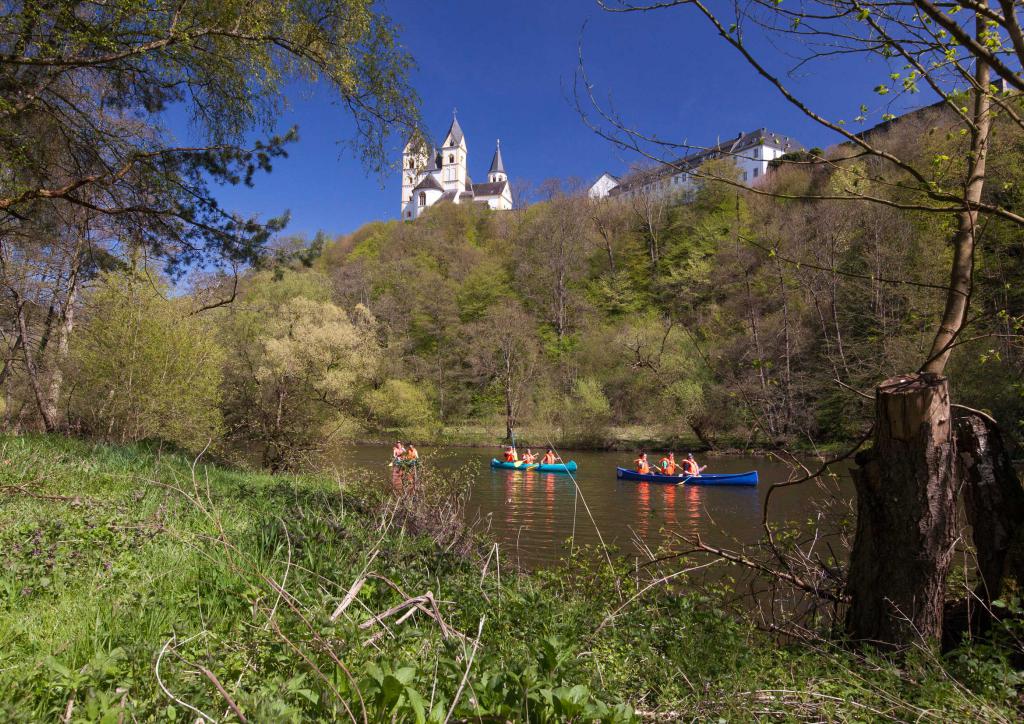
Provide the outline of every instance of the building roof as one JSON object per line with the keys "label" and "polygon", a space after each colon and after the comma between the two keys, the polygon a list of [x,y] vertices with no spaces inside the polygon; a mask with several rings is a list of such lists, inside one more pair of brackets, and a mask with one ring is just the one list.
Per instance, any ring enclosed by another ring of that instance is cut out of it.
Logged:
{"label": "building roof", "polygon": [[708,148],[699,150],[671,162],[630,174],[623,179],[612,192],[618,194],[633,188],[645,186],[659,179],[694,170],[707,161],[718,158],[736,156],[747,150],[764,145],[789,151],[803,150],[803,146],[795,140],[787,136],[775,133],[765,128],[761,128],[750,132],[743,133]]}
{"label": "building roof", "polygon": [[500,147],[500,140],[496,143],[496,148],[488,174],[499,173],[505,173]]}
{"label": "building roof", "polygon": [[463,132],[458,122],[457,117],[453,117],[452,123],[444,138],[447,139],[451,137],[452,141],[452,145],[458,146],[464,138]]}
{"label": "building roof", "polygon": [[443,191],[443,187],[433,174],[429,173],[414,187],[413,191],[431,189]]}
{"label": "building roof", "polygon": [[473,184],[472,188],[474,196],[500,196],[504,191],[508,181],[500,181],[498,182]]}

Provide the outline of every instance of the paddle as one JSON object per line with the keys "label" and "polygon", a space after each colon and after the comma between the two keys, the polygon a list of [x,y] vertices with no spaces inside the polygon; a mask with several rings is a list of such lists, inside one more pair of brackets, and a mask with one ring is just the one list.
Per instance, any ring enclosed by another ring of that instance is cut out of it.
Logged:
{"label": "paddle", "polygon": [[681,485],[685,483],[694,477],[699,477],[700,473],[704,471],[707,467],[707,465],[701,466],[696,474],[687,475],[684,479],[676,485]]}

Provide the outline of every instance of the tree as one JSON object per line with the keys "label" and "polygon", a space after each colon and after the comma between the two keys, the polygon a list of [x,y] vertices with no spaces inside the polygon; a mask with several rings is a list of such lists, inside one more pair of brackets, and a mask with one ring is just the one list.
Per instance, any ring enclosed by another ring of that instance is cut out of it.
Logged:
{"label": "tree", "polygon": [[154,438],[171,442],[194,451],[218,440],[221,433],[220,390],[224,353],[205,321],[186,313],[187,299],[167,299],[168,285],[144,269],[101,275],[96,288],[86,296],[83,326],[70,347],[70,364],[74,383],[69,391],[68,410],[71,427],[99,437],[120,442]]}
{"label": "tree", "polygon": [[358,305],[350,315],[329,301],[328,280],[315,273],[287,272],[276,282],[270,272],[261,272],[249,278],[238,302],[226,310],[222,324],[224,339],[233,352],[226,367],[224,410],[229,440],[241,446],[256,446],[265,465],[273,469],[298,465],[306,454],[320,452],[333,440],[357,427],[353,417],[359,410],[359,398],[369,387],[380,363],[380,348],[377,338],[376,321],[366,308]]}
{"label": "tree", "polygon": [[[356,124],[353,145],[369,169],[381,170],[387,163],[386,142],[391,131],[414,126],[416,98],[406,82],[411,60],[396,44],[394,27],[366,0],[273,3],[208,0],[78,3],[44,0],[7,3],[0,13],[0,283],[9,303],[4,335],[9,339],[5,382],[15,371],[28,377],[42,427],[50,431],[58,424],[53,404],[62,383],[58,362],[45,349],[51,333],[57,333],[56,358],[74,329],[74,309],[81,287],[98,266],[125,265],[137,254],[176,273],[193,265],[231,268],[258,263],[266,240],[286,222],[287,214],[265,219],[240,217],[219,207],[213,185],[251,183],[258,172],[267,171],[297,137],[295,128],[280,134],[273,126],[291,83],[325,81]],[[171,109],[185,109],[197,140],[183,145],[165,127]]]}
{"label": "tree", "polygon": [[533,322],[519,304],[511,303],[502,308],[493,309],[478,325],[472,359],[473,366],[489,383],[497,386],[501,393],[506,429],[506,440],[514,441],[514,432],[520,416],[522,404],[526,400],[528,388],[537,370],[540,356]]}
{"label": "tree", "polygon": [[[748,4],[674,0],[662,3],[601,2],[610,12],[653,12],[676,8],[692,9],[786,99],[807,116],[839,135],[846,144],[831,162],[848,181],[839,189],[800,198],[881,203],[895,208],[951,215],[955,222],[948,286],[930,349],[920,367],[882,382],[877,386],[873,448],[857,457],[858,530],[850,561],[848,631],[855,638],[904,646],[919,640],[935,641],[942,637],[946,584],[955,534],[956,490],[960,477],[948,381],[944,375],[950,355],[967,327],[976,255],[983,219],[996,218],[1024,226],[1024,218],[994,195],[985,193],[993,120],[997,116],[1018,127],[1024,124],[1018,96],[1005,94],[993,82],[993,71],[1018,91],[1024,90],[1024,35],[1014,2],[1001,2],[996,9],[984,1],[972,0],[948,8],[925,0],[862,2],[851,0],[810,0],[795,6],[767,1]],[[894,83],[910,94],[925,86],[940,99],[940,106],[959,123],[962,133],[950,137],[946,152],[927,160],[901,156],[885,143],[886,132],[856,133],[840,121],[826,118],[784,84],[770,57],[759,56],[747,33],[759,31],[789,37],[792,49],[806,48],[801,65],[829,54],[868,54],[881,58],[890,71],[875,91],[888,96]],[[599,105],[584,75],[584,94],[599,116],[593,128],[618,144],[657,159],[665,145],[631,129]],[[980,458],[987,454],[974,443],[964,440]],[[958,161],[958,173],[948,173],[950,160]]]}

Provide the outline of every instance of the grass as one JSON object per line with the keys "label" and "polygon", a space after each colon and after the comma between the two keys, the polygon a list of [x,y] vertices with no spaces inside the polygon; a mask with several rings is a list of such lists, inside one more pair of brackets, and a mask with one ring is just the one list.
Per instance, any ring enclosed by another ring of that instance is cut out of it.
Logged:
{"label": "grass", "polygon": [[[641,586],[627,565],[582,556],[562,568],[531,574],[510,571],[460,535],[448,482],[426,479],[414,505],[395,499],[380,481],[364,475],[338,481],[316,476],[274,476],[207,465],[151,446],[108,447],[59,437],[5,438],[0,449],[0,720],[96,722],[194,720],[200,714],[221,721],[444,721],[561,721],[813,719],[826,720],[1020,720],[1019,680],[1004,646],[988,642],[941,659],[924,651],[896,664],[824,643],[783,646],[724,609],[716,596],[652,588],[607,625],[601,623]],[[377,622],[376,617],[415,598],[415,602]],[[330,615],[346,598],[352,601],[335,620]]]}

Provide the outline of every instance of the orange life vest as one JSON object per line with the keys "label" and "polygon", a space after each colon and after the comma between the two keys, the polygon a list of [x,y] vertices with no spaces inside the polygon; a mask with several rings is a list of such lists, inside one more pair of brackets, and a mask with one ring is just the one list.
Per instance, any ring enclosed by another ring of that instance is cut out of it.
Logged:
{"label": "orange life vest", "polygon": [[504,453],[504,458],[506,462],[516,462],[517,460],[516,454],[514,450],[509,450]]}
{"label": "orange life vest", "polygon": [[641,474],[650,474],[650,469],[649,464],[647,460],[643,458],[639,458],[634,461],[636,464],[636,471]]}
{"label": "orange life vest", "polygon": [[665,458],[660,459],[659,464],[661,469],[664,474],[669,475],[674,475],[676,468],[676,463],[666,456]]}
{"label": "orange life vest", "polygon": [[556,463],[556,457],[553,452],[548,451],[544,456],[542,460],[542,464],[548,464],[548,465]]}
{"label": "orange life vest", "polygon": [[696,475],[700,472],[696,463],[696,462],[687,458],[683,460],[682,464],[683,470],[684,475]]}
{"label": "orange life vest", "polygon": [[414,447],[410,446],[406,451],[406,459],[411,461],[414,460],[418,460],[418,451]]}

